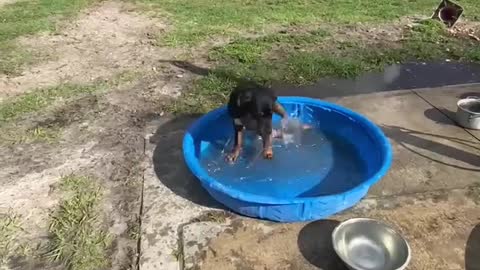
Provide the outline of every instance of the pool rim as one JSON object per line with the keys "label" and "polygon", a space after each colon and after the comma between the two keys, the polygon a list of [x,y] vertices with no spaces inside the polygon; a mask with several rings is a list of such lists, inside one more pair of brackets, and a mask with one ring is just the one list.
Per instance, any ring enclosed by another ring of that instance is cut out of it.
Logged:
{"label": "pool rim", "polygon": [[392,149],[389,140],[380,128],[366,117],[354,111],[339,105],[329,102],[313,98],[290,96],[283,96],[278,98],[279,103],[302,103],[308,105],[326,108],[342,114],[346,117],[349,117],[364,127],[365,131],[380,147],[379,151],[382,153],[382,164],[379,170],[373,175],[357,186],[336,194],[296,198],[281,198],[270,196],[265,196],[239,190],[225,185],[219,182],[214,178],[208,175],[208,173],[201,165],[194,153],[193,139],[191,133],[199,127],[225,113],[228,107],[223,106],[207,113],[195,121],[186,131],[183,140],[183,149],[184,161],[191,172],[202,184],[208,190],[209,188],[239,200],[252,203],[275,205],[295,204],[309,202],[322,201],[332,199],[343,199],[350,193],[363,190],[370,187],[375,184],[386,175],[391,166],[392,160]]}

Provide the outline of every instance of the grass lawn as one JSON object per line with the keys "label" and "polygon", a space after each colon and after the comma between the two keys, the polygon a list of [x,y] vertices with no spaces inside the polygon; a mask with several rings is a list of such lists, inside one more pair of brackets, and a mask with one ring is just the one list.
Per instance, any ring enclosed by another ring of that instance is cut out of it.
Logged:
{"label": "grass lawn", "polygon": [[[184,45],[192,45],[211,36],[220,34],[235,37],[247,31],[263,31],[275,26],[283,26],[294,25],[305,26],[311,24],[336,24],[374,23],[390,21],[405,16],[418,14],[425,15],[431,15],[439,0],[420,0],[402,1],[380,0],[327,0],[323,1],[313,0],[224,0],[220,1],[212,0],[135,0],[138,2],[145,3],[152,7],[162,10],[166,14],[175,22],[175,29],[162,39],[165,43],[173,46]],[[476,0],[461,0],[460,2],[468,12],[465,16],[471,20],[479,19],[480,6]]]}
{"label": "grass lawn", "polygon": [[[231,0],[225,1],[203,0],[192,1],[184,0],[135,0],[151,10],[157,10],[159,15],[168,17],[174,24],[174,29],[158,37],[159,43],[166,46],[194,48],[203,42],[226,38],[230,43],[209,49],[208,57],[215,67],[207,76],[194,83],[190,90],[167,108],[176,113],[203,113],[224,103],[230,90],[234,87],[238,78],[249,78],[261,83],[268,83],[274,80],[297,84],[310,84],[324,77],[353,77],[363,72],[380,69],[390,64],[411,61],[425,61],[443,59],[480,62],[480,51],[478,42],[465,38],[454,38],[439,22],[427,20],[406,28],[409,16],[429,17],[440,1],[434,0],[392,1],[388,0],[343,0],[339,1],[327,0],[323,1],[311,0]],[[463,0],[458,2],[466,10],[461,20],[479,21],[480,6],[477,0]],[[388,27],[397,26],[394,35],[399,35],[399,41],[390,42],[381,31],[376,36],[368,35],[369,28],[377,29],[384,27],[386,32],[393,30]],[[358,31],[363,31],[365,35],[353,35]],[[339,33],[347,33],[341,40]]]}

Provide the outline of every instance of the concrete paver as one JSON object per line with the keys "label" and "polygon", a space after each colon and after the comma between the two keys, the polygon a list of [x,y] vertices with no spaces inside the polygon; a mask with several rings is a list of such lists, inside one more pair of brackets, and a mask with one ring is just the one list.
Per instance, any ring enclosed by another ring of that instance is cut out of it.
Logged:
{"label": "concrete paver", "polygon": [[[448,96],[458,94],[454,88],[443,89],[381,93],[339,98],[331,100],[363,114],[382,127],[392,143],[394,154],[394,162],[389,174],[371,190],[369,196],[353,209],[336,216],[332,220],[315,222],[307,224],[277,224],[235,216],[233,220],[212,218],[215,222],[206,223],[196,217],[201,216],[212,209],[221,209],[200,186],[183,164],[181,142],[184,131],[193,119],[176,119],[153,123],[152,127],[158,129],[147,144],[147,157],[154,160],[145,173],[140,269],[195,269],[255,269],[345,269],[332,252],[329,235],[338,222],[350,217],[365,216],[384,220],[400,230],[410,242],[413,252],[412,269],[480,269],[479,259],[474,250],[480,250],[480,191],[478,187],[480,180],[480,141],[460,127],[443,124],[450,119],[434,107],[450,103]],[[437,98],[437,92],[446,97]]]}
{"label": "concrete paver", "polygon": [[[392,167],[386,177],[372,188],[370,195],[376,196],[406,194],[427,191],[433,189],[448,189],[465,187],[480,182],[480,164],[480,141],[473,137],[463,129],[455,125],[444,125],[423,116],[425,111],[430,111],[435,118],[449,121],[449,119],[416,94],[410,91],[381,93],[340,98],[334,101],[337,103],[361,113],[366,116],[382,128],[384,132],[390,139],[394,154],[394,159]],[[433,89],[431,94],[438,91]]]}
{"label": "concrete paver", "polygon": [[[179,241],[179,232],[183,225],[188,223],[204,211],[208,211],[211,207],[215,207],[215,203],[211,201],[208,195],[192,177],[183,163],[181,144],[183,132],[192,119],[171,122],[166,118],[161,121],[152,123],[149,128],[146,149],[147,164],[144,176],[143,209],[141,226],[140,261],[140,270],[173,270],[180,269],[179,259],[181,247]],[[164,128],[160,131],[155,131],[159,126]],[[211,202],[210,205],[203,202]]]}

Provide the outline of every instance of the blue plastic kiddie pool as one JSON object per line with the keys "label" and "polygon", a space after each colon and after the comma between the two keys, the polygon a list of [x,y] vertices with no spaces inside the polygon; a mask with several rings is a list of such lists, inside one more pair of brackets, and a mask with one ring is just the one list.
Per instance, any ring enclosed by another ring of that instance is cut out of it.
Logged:
{"label": "blue plastic kiddie pool", "polygon": [[[187,165],[211,196],[235,212],[248,216],[282,222],[295,222],[322,219],[355,205],[366,195],[370,187],[381,179],[387,172],[391,164],[392,157],[391,146],[381,129],[363,116],[341,106],[315,99],[300,97],[280,97],[279,101],[290,115],[313,128],[305,136],[302,143],[302,152],[293,146],[280,146],[274,149],[274,160],[264,160],[253,152],[251,160],[247,158],[238,160],[234,165],[225,163],[223,154],[232,147],[227,143],[232,140],[233,134],[232,121],[225,106],[214,110],[201,117],[189,128],[184,137],[183,146],[184,157]],[[254,149],[255,141],[246,140],[244,150],[248,156],[248,149]],[[280,122],[279,117],[275,116],[273,120],[275,125]]]}

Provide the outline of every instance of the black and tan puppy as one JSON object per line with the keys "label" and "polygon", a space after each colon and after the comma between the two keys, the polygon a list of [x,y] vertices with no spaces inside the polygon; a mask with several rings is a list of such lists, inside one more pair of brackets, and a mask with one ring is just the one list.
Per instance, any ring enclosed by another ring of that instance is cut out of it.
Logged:
{"label": "black and tan puppy", "polygon": [[230,94],[228,105],[228,111],[232,119],[235,133],[234,136],[234,146],[232,151],[227,157],[228,162],[234,162],[240,154],[243,142],[243,130],[249,130],[254,131],[261,136],[263,143],[263,155],[265,159],[273,159],[272,138],[272,118],[274,113],[279,114],[283,119],[287,116],[284,109],[277,101],[277,97],[272,89],[268,88],[253,83],[249,85],[237,88]]}

